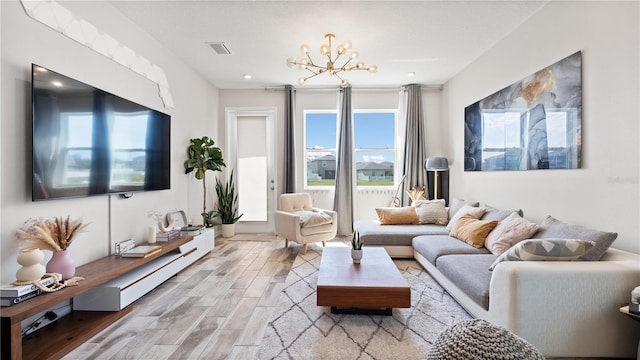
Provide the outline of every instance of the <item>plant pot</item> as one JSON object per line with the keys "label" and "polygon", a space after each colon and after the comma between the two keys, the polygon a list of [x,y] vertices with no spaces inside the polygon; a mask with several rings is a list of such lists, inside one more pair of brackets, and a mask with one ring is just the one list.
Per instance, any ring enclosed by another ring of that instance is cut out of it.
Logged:
{"label": "plant pot", "polygon": [[234,236],[235,234],[235,225],[237,224],[233,223],[235,224],[222,224],[221,227],[222,236],[226,238],[229,238]]}
{"label": "plant pot", "polygon": [[61,274],[63,280],[67,280],[73,277],[75,274],[76,269],[74,260],[71,257],[67,250],[62,251],[53,251],[52,257],[46,265],[46,269],[47,273],[57,273]]}
{"label": "plant pot", "polygon": [[363,255],[363,251],[361,250],[357,250],[351,249],[351,256],[353,260],[354,264],[360,264]]}
{"label": "plant pot", "polygon": [[39,248],[26,248],[21,250],[17,257],[17,261],[22,267],[16,271],[16,280],[22,282],[40,280],[46,271],[45,266],[40,263],[44,258],[44,254]]}

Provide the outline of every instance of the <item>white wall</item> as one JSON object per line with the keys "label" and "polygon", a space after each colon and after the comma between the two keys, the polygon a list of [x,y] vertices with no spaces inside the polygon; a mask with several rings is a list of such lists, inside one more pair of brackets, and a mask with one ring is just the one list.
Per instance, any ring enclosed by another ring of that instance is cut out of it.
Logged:
{"label": "white wall", "polygon": [[[83,217],[91,224],[88,231],[75,240],[70,250],[78,265],[108,255],[113,243],[134,236],[139,243],[145,241],[145,229],[151,222],[147,216],[149,210],[167,212],[173,209],[185,209],[198,222],[202,199],[201,184],[184,174],[183,165],[189,138],[202,136],[214,132],[217,120],[217,90],[205,81],[155,40],[105,2],[63,2],[64,6],[141,55],[163,68],[167,76],[175,104],[175,109],[164,109],[155,84],[130,70],[28,17],[18,1],[1,1],[1,79],[0,132],[2,181],[0,185],[0,257],[1,283],[7,283],[15,279],[17,247],[15,231],[27,218],[61,216]],[[38,64],[146,106],[168,113],[172,116],[172,153],[171,190],[136,194],[130,199],[124,200],[116,196],[107,196],[38,202],[31,202],[31,114],[30,75],[31,63]]]}
{"label": "white wall", "polygon": [[[508,208],[522,208],[526,218],[541,222],[548,214],[566,222],[619,233],[614,247],[640,253],[639,141],[639,29],[639,2],[551,2],[461,73],[446,84],[443,101],[443,123],[444,151],[451,160],[451,192],[457,197],[485,202],[497,207]],[[582,135],[582,168],[573,170],[520,171],[507,172],[463,172],[464,144],[464,108],[484,97],[518,80],[579,50],[582,51],[583,98]]]}

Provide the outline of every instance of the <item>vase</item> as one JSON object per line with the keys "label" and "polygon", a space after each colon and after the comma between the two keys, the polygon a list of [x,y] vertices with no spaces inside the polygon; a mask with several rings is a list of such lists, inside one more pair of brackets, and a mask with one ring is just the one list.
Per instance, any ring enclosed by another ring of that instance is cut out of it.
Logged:
{"label": "vase", "polygon": [[363,251],[360,249],[361,250],[357,250],[351,249],[351,256],[353,260],[354,264],[360,264],[363,255]]}
{"label": "vase", "polygon": [[44,254],[39,248],[26,248],[21,250],[17,257],[17,263],[23,266],[16,271],[16,280],[21,282],[26,281],[31,281],[40,280],[46,271],[45,267],[40,263],[44,258]]}
{"label": "vase", "polygon": [[226,238],[229,238],[234,236],[235,234],[235,223],[233,224],[222,224],[221,227],[222,236]]}
{"label": "vase", "polygon": [[62,251],[53,251],[52,257],[46,265],[46,269],[47,273],[58,273],[62,275],[62,280],[66,280],[72,278],[75,274],[76,269],[74,260],[71,257],[67,250]]}

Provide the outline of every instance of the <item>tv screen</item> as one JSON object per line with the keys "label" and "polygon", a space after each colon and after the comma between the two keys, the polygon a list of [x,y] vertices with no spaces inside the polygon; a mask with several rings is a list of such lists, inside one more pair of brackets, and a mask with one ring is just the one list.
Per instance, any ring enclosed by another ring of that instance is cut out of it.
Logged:
{"label": "tv screen", "polygon": [[170,116],[127,100],[37,65],[32,64],[33,134],[33,180],[32,201],[64,198],[170,189]]}

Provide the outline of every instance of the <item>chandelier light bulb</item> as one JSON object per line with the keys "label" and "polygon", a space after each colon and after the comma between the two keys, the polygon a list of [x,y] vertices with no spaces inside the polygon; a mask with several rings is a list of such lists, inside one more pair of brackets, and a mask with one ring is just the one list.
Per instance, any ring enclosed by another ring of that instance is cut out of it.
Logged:
{"label": "chandelier light bulb", "polygon": [[295,60],[291,57],[287,59],[287,65],[289,68],[293,68],[295,65]]}
{"label": "chandelier light bulb", "polygon": [[350,59],[355,59],[359,57],[359,53],[357,51],[353,51],[350,56],[352,58]]}
{"label": "chandelier light bulb", "polygon": [[307,68],[308,62],[308,61],[303,59],[303,60],[298,61],[298,63],[297,63],[300,70],[303,70]]}
{"label": "chandelier light bulb", "polygon": [[361,61],[357,63],[355,67],[357,69],[363,69],[365,66],[364,62]]}
{"label": "chandelier light bulb", "polygon": [[352,44],[350,40],[347,40],[343,43],[342,48],[343,46],[346,50],[351,49],[352,45]]}
{"label": "chandelier light bulb", "polygon": [[326,44],[322,44],[320,48],[320,53],[321,55],[325,55],[329,54],[330,50],[329,46]]}
{"label": "chandelier light bulb", "polygon": [[298,83],[301,85],[305,85],[304,84],[306,81],[307,80],[303,77],[302,77],[298,79]]}
{"label": "chandelier light bulb", "polygon": [[376,73],[377,71],[377,67],[376,65],[372,65],[368,67],[367,71],[371,73]]}
{"label": "chandelier light bulb", "polygon": [[346,49],[341,45],[338,47],[337,47],[336,51],[338,55],[343,55],[346,51]]}
{"label": "chandelier light bulb", "polygon": [[302,44],[300,48],[301,52],[305,54],[308,54],[310,50],[310,49],[309,45],[305,44]]}
{"label": "chandelier light bulb", "polygon": [[346,79],[342,79],[341,81],[341,85],[345,86],[348,85],[348,80]]}

